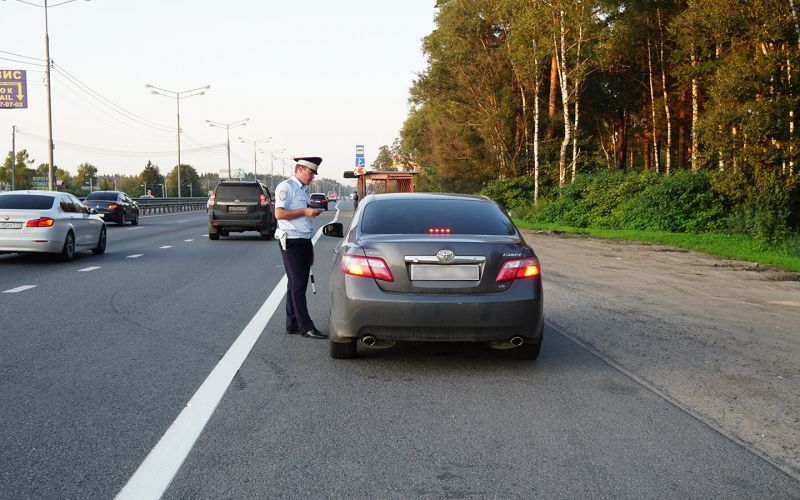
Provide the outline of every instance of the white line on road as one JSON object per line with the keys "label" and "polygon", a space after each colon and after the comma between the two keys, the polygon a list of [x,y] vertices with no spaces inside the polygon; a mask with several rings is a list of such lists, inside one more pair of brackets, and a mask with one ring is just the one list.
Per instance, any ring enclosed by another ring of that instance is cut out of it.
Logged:
{"label": "white line on road", "polygon": [[189,220],[180,220],[176,222],[180,223],[189,222],[187,221]]}
{"label": "white line on road", "polygon": [[172,246],[171,245],[168,245],[159,247],[161,249],[165,249],[172,248]]}
{"label": "white line on road", "polygon": [[[208,422],[231,382],[277,309],[286,292],[287,278],[285,274],[255,315],[237,338],[194,395],[116,497],[116,499],[158,499],[164,494]],[[320,228],[313,238],[312,244],[316,243],[322,233]],[[338,209],[333,221],[338,218]]]}
{"label": "white line on road", "polygon": [[195,240],[193,239],[185,239],[184,242],[192,242]]}
{"label": "white line on road", "polygon": [[28,290],[37,287],[37,285],[23,285],[25,286],[20,286],[16,288],[10,289],[3,292],[1,293],[16,293]]}
{"label": "white line on road", "polygon": [[90,267],[79,269],[78,272],[87,272],[96,270],[102,268],[99,266],[90,266]]}
{"label": "white line on road", "polygon": [[134,254],[127,256],[127,258],[134,259],[134,258],[138,258],[144,255],[145,254]]}

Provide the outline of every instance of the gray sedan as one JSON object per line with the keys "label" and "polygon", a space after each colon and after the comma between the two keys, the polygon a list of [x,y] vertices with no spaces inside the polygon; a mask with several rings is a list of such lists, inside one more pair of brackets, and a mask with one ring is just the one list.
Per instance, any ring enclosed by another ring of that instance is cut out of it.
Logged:
{"label": "gray sedan", "polygon": [[89,250],[96,254],[104,254],[106,247],[106,227],[102,219],[85,207],[79,199],[68,193],[44,191],[12,191],[0,194],[0,253],[50,253],[59,255],[62,260],[71,260],[76,251]]}
{"label": "gray sedan", "polygon": [[514,357],[534,360],[540,353],[543,328],[543,304],[540,266],[533,249],[527,245],[506,213],[493,201],[486,197],[424,193],[397,193],[368,196],[359,205],[345,234],[341,223],[330,223],[323,228],[324,235],[344,238],[336,248],[331,278],[330,353],[335,359],[356,357],[358,340],[367,348],[389,347],[397,341],[455,341],[484,342],[496,349],[510,349]]}

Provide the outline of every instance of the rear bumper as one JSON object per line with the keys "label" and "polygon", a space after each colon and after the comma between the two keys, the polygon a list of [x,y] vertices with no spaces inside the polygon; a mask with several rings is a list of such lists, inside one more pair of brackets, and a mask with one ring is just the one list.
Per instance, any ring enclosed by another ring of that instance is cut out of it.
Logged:
{"label": "rear bumper", "polygon": [[31,253],[58,253],[62,251],[67,232],[49,229],[34,229],[26,228],[25,230],[19,231],[15,234],[8,232],[0,232],[0,252]]}
{"label": "rear bumper", "polygon": [[212,218],[208,218],[209,230],[213,232],[221,230],[232,231],[261,231],[270,229],[270,219],[259,217],[254,217],[250,218],[228,219]]}
{"label": "rear bumper", "polygon": [[370,279],[344,276],[344,288],[332,292],[330,336],[333,341],[351,340],[369,334],[379,339],[410,341],[483,342],[509,339],[514,336],[521,336],[531,343],[541,342],[543,329],[543,304],[540,281],[528,280],[517,280],[506,292],[487,294],[442,295],[385,293]]}

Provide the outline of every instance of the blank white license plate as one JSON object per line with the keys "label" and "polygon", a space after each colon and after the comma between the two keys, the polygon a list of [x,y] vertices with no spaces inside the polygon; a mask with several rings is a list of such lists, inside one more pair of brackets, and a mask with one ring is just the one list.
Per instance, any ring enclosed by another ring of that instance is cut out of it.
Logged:
{"label": "blank white license plate", "polygon": [[21,222],[0,222],[0,229],[19,229],[23,226]]}
{"label": "blank white license plate", "polygon": [[246,213],[247,211],[247,207],[241,206],[228,206],[228,211],[232,213]]}
{"label": "blank white license plate", "polygon": [[477,281],[480,277],[480,270],[478,265],[468,264],[470,265],[443,265],[411,264],[410,271],[411,280],[424,281]]}

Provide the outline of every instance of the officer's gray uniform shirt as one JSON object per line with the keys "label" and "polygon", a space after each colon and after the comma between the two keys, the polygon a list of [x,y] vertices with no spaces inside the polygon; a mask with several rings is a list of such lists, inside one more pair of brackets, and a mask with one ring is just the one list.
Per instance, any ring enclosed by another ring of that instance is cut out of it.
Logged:
{"label": "officer's gray uniform shirt", "polygon": [[[276,191],[276,208],[282,208],[287,210],[291,210],[308,207],[308,196],[305,188],[296,177],[292,177],[278,184]],[[291,220],[282,219],[278,220],[278,228],[284,231],[289,239],[302,238],[310,239],[313,231],[313,225],[310,217],[306,216],[302,216]]]}

